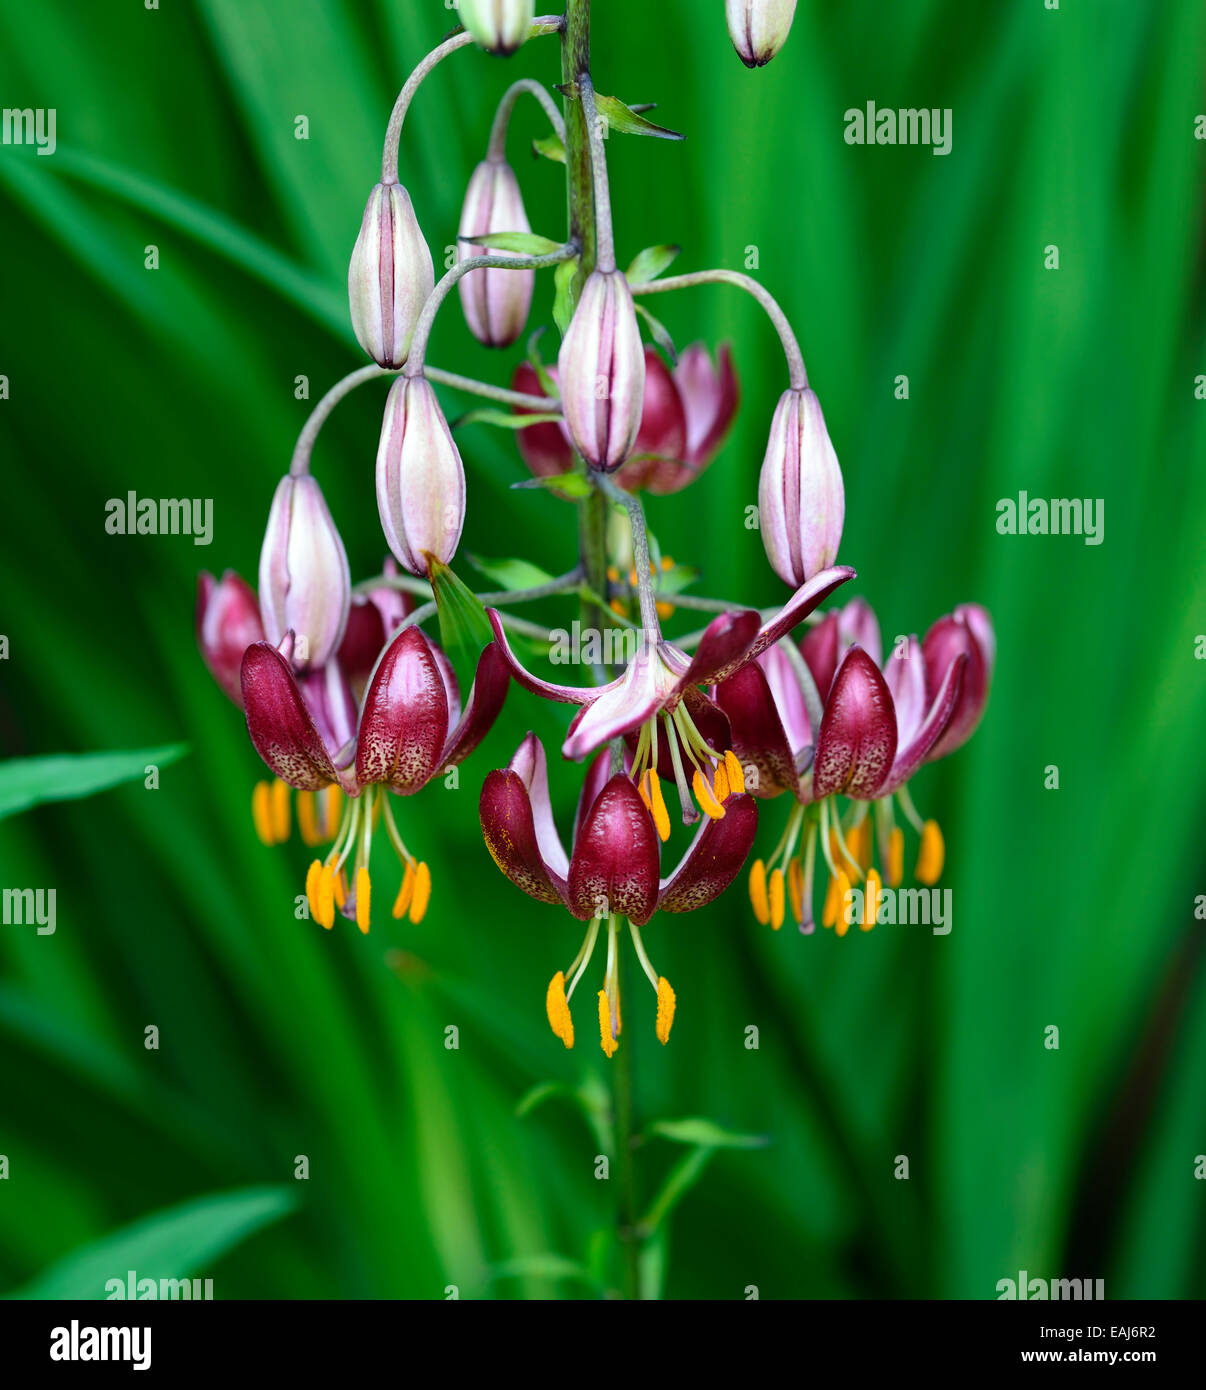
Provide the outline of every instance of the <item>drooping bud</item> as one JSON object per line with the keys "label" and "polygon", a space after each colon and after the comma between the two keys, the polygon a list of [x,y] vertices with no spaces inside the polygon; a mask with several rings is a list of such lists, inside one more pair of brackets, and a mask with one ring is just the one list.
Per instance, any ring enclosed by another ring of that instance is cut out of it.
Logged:
{"label": "drooping bud", "polygon": [[[459,281],[458,288],[465,317],[471,332],[483,345],[500,348],[509,346],[520,336],[526,324],[534,290],[535,274],[534,270],[486,269],[473,271]],[[459,236],[463,238],[505,232],[530,232],[530,226],[525,212],[518,180],[509,164],[499,159],[488,159],[479,163],[470,179],[460,221]],[[460,240],[457,245],[459,261],[475,256],[509,254]]]}
{"label": "drooping bud", "polygon": [[380,516],[387,543],[397,560],[414,575],[427,575],[430,558],[447,564],[455,554],[464,522],[466,493],[464,467],[450,430],[430,383],[421,376],[398,378],[388,395],[376,465],[376,488]]}
{"label": "drooping bud", "polygon": [[632,294],[622,273],[614,271],[594,271],[586,281],[559,354],[559,374],[566,425],[575,446],[591,466],[608,473],[620,467],[631,452],[641,424],[645,383],[645,361]]}
{"label": "drooping bud", "polygon": [[819,401],[810,388],[786,390],[776,407],[759,483],[759,511],[761,532],[768,560],[779,576],[794,588],[833,564],[840,544],[844,521],[844,487],[839,463],[828,435]]}
{"label": "drooping bud", "polygon": [[265,639],[257,596],[248,584],[234,571],[228,569],[219,581],[206,571],[199,574],[196,613],[196,633],[199,648],[207,667],[219,685],[231,700],[242,707],[241,672],[243,654],[251,643]]}
{"label": "drooping bud", "polygon": [[492,54],[508,55],[520,47],[526,39],[535,15],[535,0],[460,0],[457,7],[461,22],[480,47]]}
{"label": "drooping bud", "polygon": [[778,52],[786,41],[791,28],[796,7],[796,0],[726,0],[726,16],[730,35],[735,48],[743,63],[750,68],[765,66]]}
{"label": "drooping bud", "polygon": [[420,229],[407,191],[396,183],[378,184],[371,191],[351,258],[348,279],[351,318],[355,334],[363,349],[382,367],[398,368],[405,363],[419,313],[434,287],[434,271],[430,251]]}
{"label": "drooping bud", "polygon": [[276,647],[288,631],[294,633],[292,664],[301,671],[324,666],[338,646],[345,631],[350,601],[350,573],[345,549],[317,481],[313,477],[285,475],[276,489],[270,510],[259,566],[259,600],[266,641]]}

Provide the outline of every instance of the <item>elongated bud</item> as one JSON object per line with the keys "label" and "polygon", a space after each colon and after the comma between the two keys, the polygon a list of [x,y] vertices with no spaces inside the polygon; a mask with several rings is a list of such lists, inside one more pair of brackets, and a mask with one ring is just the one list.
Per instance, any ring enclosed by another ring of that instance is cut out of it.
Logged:
{"label": "elongated bud", "polygon": [[743,63],[751,68],[764,66],[778,53],[786,41],[791,28],[796,7],[796,0],[726,0],[726,16],[732,42]]}
{"label": "elongated bud", "polygon": [[620,467],[631,452],[641,424],[645,384],[645,361],[632,294],[622,273],[614,271],[595,271],[588,277],[559,353],[559,376],[566,424],[573,443],[591,466],[609,473]]}
{"label": "elongated bud", "polygon": [[370,192],[359,234],[351,256],[348,281],[351,318],[356,337],[367,354],[383,367],[401,367],[406,361],[413,332],[422,307],[435,286],[431,254],[417,222],[409,195],[399,184],[378,184]]}
{"label": "elongated bud", "polygon": [[205,663],[217,682],[230,699],[242,707],[241,670],[243,654],[248,646],[265,638],[256,594],[237,573],[228,569],[219,581],[206,571],[199,574],[196,613],[196,630],[198,645]]}
{"label": "elongated bud", "polygon": [[376,489],[380,516],[387,543],[398,562],[415,575],[426,575],[430,557],[446,563],[455,555],[465,516],[465,476],[462,461],[431,384],[422,376],[399,378],[392,387],[387,400],[376,466]]}
{"label": "elongated bud", "polygon": [[844,487],[839,463],[825,427],[823,413],[815,393],[808,388],[785,391],[776,408],[759,483],[759,524],[768,560],[779,576],[794,588],[835,563],[844,525]]}
{"label": "elongated bud", "polygon": [[461,22],[480,47],[493,54],[508,55],[520,47],[526,39],[535,15],[535,0],[458,0],[457,8]]}
{"label": "elongated bud", "polygon": [[317,481],[312,476],[285,476],[278,486],[272,502],[259,565],[259,600],[266,640],[276,647],[289,630],[295,634],[291,661],[300,671],[324,666],[342,640],[350,604],[350,574],[346,552]]}
{"label": "elongated bud", "polygon": [[[459,281],[458,288],[465,317],[471,332],[483,345],[500,348],[509,346],[520,336],[526,324],[534,290],[535,272],[531,270],[485,269],[471,272]],[[479,163],[470,179],[460,221],[459,237],[478,237],[494,232],[530,232],[530,226],[525,212],[518,180],[510,166],[503,160],[488,159]],[[482,245],[458,241],[458,260],[481,255],[507,255]]]}

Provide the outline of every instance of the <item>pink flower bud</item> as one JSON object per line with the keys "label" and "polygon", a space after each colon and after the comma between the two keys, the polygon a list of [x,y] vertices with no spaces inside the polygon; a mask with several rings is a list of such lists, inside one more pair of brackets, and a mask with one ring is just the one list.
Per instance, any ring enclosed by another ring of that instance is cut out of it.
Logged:
{"label": "pink flower bud", "polygon": [[228,569],[219,581],[206,571],[199,574],[196,613],[196,630],[198,645],[208,669],[227,696],[237,704],[242,706],[241,669],[243,655],[249,645],[265,638],[256,594],[237,573]]}
{"label": "pink flower bud", "polygon": [[793,21],[797,0],[726,0],[726,15],[730,36],[738,54],[745,65],[750,68],[763,66],[775,56],[786,42]]}
{"label": "pink flower bud", "polygon": [[614,271],[594,271],[586,281],[559,353],[559,374],[566,426],[576,447],[590,465],[607,473],[619,468],[631,452],[641,425],[645,384],[645,358],[631,292],[622,273]]}
{"label": "pink flower bud", "polygon": [[379,511],[385,537],[393,554],[410,573],[426,576],[431,558],[447,564],[455,554],[465,517],[465,477],[462,461],[430,383],[422,376],[398,378],[388,396],[376,465],[376,486]]}
{"label": "pink flower bud", "polygon": [[519,48],[527,38],[535,15],[535,0],[458,0],[457,8],[461,22],[480,47],[491,53],[507,55]]}
{"label": "pink flower bud", "polygon": [[[500,348],[509,346],[521,335],[527,321],[535,283],[534,270],[486,269],[471,272],[459,281],[458,290],[469,330],[483,345]],[[530,232],[530,226],[524,209],[519,183],[511,167],[503,160],[488,159],[479,163],[469,181],[458,234],[463,238],[505,232]],[[459,241],[458,260],[481,255],[504,255],[509,253]]]}
{"label": "pink flower bud", "polygon": [[299,671],[324,666],[342,640],[350,603],[350,575],[346,552],[317,481],[309,475],[286,475],[277,487],[270,510],[259,566],[259,598],[265,638],[272,646],[278,646],[288,631],[294,632],[293,664]]}
{"label": "pink flower bud", "polygon": [[355,334],[363,349],[381,366],[397,368],[405,364],[417,318],[435,285],[431,254],[417,222],[409,195],[399,184],[376,184],[369,196],[360,231],[351,256],[348,280],[351,318]]}
{"label": "pink flower bud", "polygon": [[839,548],[844,520],[844,487],[839,463],[828,435],[819,401],[812,389],[786,390],[776,407],[759,483],[759,512],[762,537],[769,562],[783,580],[795,588],[834,563]]}

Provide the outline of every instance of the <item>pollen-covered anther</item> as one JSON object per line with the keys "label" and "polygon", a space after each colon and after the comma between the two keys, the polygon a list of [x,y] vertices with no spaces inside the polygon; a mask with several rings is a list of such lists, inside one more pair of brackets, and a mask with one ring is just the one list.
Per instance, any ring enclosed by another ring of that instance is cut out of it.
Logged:
{"label": "pollen-covered anther", "polygon": [[432,886],[429,866],[424,862],[419,862],[416,867],[414,889],[409,909],[409,921],[417,926],[425,916],[430,900]]}
{"label": "pollen-covered anther", "polygon": [[836,881],[836,891],[837,911],[835,924],[835,930],[838,937],[843,937],[848,931],[851,924],[849,920],[849,912],[851,901],[851,882],[845,871],[839,870]]}
{"label": "pollen-covered anther", "polygon": [[304,845],[311,848],[322,842],[314,793],[309,791],[298,791],[296,803],[298,830]]}
{"label": "pollen-covered anther", "polygon": [[650,812],[660,839],[664,842],[669,839],[671,828],[670,818],[666,807],[659,776],[653,769],[647,769],[638,783],[638,791],[646,807]]}
{"label": "pollen-covered anther", "polygon": [[696,800],[701,810],[713,820],[720,820],[725,814],[724,807],[716,798],[708,784],[697,768],[692,776],[692,786]]}
{"label": "pollen-covered anther", "polygon": [[882,882],[877,869],[872,868],[868,871],[864,889],[863,916],[860,924],[862,931],[870,931],[876,924],[879,905],[882,895]]}
{"label": "pollen-covered anther", "polygon": [[546,1010],[549,1022],[553,1032],[564,1044],[567,1049],[572,1049],[574,1042],[574,1030],[565,990],[564,972],[558,971],[549,983],[546,998]]}
{"label": "pollen-covered anther", "polygon": [[889,886],[894,888],[899,886],[903,879],[904,851],[904,836],[903,831],[899,826],[895,826],[890,830],[889,841],[887,878]]}
{"label": "pollen-covered anther", "polygon": [[660,1042],[665,1045],[668,1041],[674,1019],[676,1004],[676,994],[665,977],[659,977],[657,984],[657,1001],[656,1034]]}
{"label": "pollen-covered anther", "polygon": [[319,888],[322,872],[322,864],[320,860],[316,859],[311,862],[306,875],[305,890],[311,918],[315,920],[319,919]]}
{"label": "pollen-covered anther", "polygon": [[803,922],[803,871],[799,859],[792,859],[788,867],[786,878],[792,917],[798,924]]}
{"label": "pollen-covered anther", "polygon": [[926,821],[923,827],[919,854],[915,874],[918,881],[927,887],[936,884],[940,878],[944,868],[945,852],[943,836],[937,822],[931,819]]}
{"label": "pollen-covered anther", "polygon": [[826,928],[834,927],[837,919],[839,907],[838,888],[838,881],[837,877],[831,877],[828,884],[822,914],[822,926]]}
{"label": "pollen-covered anther", "polygon": [[782,927],[785,917],[785,884],[783,871],[777,867],[770,876],[769,887],[769,900],[770,922],[773,930],[777,931]]}
{"label": "pollen-covered anther", "polygon": [[714,775],[713,791],[716,800],[721,806],[727,800],[730,794],[730,788],[725,766],[722,762],[717,765]]}
{"label": "pollen-covered anther", "polygon": [[270,784],[265,781],[258,781],[253,789],[252,804],[253,822],[257,836],[264,845],[271,846],[276,843],[273,831]]}
{"label": "pollen-covered anther", "polygon": [[289,839],[291,827],[291,787],[285,782],[277,777],[272,783],[270,800],[272,827],[272,832],[276,843],[284,843]]}
{"label": "pollen-covered anther", "polygon": [[371,883],[369,871],[366,866],[360,866],[356,873],[356,922],[362,933],[367,934],[370,928],[371,906]]}
{"label": "pollen-covered anther", "polygon": [[333,840],[337,832],[343,805],[343,793],[340,787],[332,784],[321,793],[325,804],[321,836],[323,841]]}
{"label": "pollen-covered anther", "polygon": [[612,1030],[611,1010],[606,991],[601,989],[598,993],[598,1010],[602,1050],[610,1060],[619,1046]]}
{"label": "pollen-covered anther", "polygon": [[416,877],[415,864],[409,861],[406,865],[401,884],[392,909],[392,916],[396,919],[401,919],[410,905],[414,890]]}
{"label": "pollen-covered anther", "polygon": [[770,921],[770,908],[767,887],[766,867],[763,860],[757,859],[751,869],[749,879],[749,892],[752,907],[756,918],[761,925],[767,925]]}
{"label": "pollen-covered anther", "polygon": [[744,794],[746,790],[744,770],[739,760],[732,750],[727,750],[724,755],[724,765],[726,772],[730,795]]}
{"label": "pollen-covered anther", "polygon": [[345,872],[341,869],[333,875],[333,888],[335,904],[338,909],[342,911],[347,899],[348,889],[348,884]]}
{"label": "pollen-covered anther", "polygon": [[327,863],[322,867],[317,887],[317,919],[324,928],[329,930],[334,926],[335,903],[335,872],[333,863]]}

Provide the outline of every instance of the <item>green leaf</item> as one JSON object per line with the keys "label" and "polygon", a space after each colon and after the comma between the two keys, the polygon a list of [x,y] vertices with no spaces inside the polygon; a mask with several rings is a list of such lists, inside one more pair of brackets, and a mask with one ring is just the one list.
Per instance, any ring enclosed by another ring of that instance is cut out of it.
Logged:
{"label": "green leaf", "polygon": [[681,247],[674,245],[658,245],[645,248],[635,257],[626,271],[626,279],[630,285],[646,284],[656,279],[670,266],[680,253]]}
{"label": "green leaf", "polygon": [[579,472],[571,470],[561,474],[548,477],[525,479],[511,484],[512,489],[543,488],[558,492],[569,498],[576,500],[590,496],[594,489],[589,481]]}
{"label": "green leaf", "polygon": [[564,1083],[552,1082],[541,1082],[529,1089],[515,1106],[515,1113],[518,1118],[526,1117],[541,1105],[550,1100],[562,1097],[575,1100],[573,1089]]}
{"label": "green leaf", "polygon": [[564,145],[559,136],[554,133],[547,136],[533,141],[533,154],[563,164],[567,161]]}
{"label": "green leaf", "polygon": [[649,121],[617,98],[596,94],[596,106],[610,128],[619,132],[678,141],[683,140],[684,136]]}
{"label": "green leaf", "polygon": [[470,411],[456,419],[451,426],[454,430],[470,424],[481,423],[514,431],[519,431],[532,426],[545,423],[559,423],[563,416],[558,412],[518,414],[498,409],[486,407]]}
{"label": "green leaf", "polygon": [[491,1266],[487,1273],[491,1282],[509,1278],[542,1278],[560,1281],[580,1281],[601,1292],[601,1287],[594,1273],[583,1264],[552,1252],[522,1256]]}
{"label": "green leaf", "polygon": [[579,258],[575,257],[558,265],[554,274],[555,294],[553,313],[555,322],[563,337],[568,329],[573,314],[574,304],[573,286],[579,263]]}
{"label": "green leaf", "polygon": [[546,571],[526,560],[517,558],[491,560],[469,555],[470,563],[481,573],[491,580],[500,588],[510,591],[518,591],[539,587],[550,582],[553,576]]}
{"label": "green leaf", "polygon": [[646,1133],[679,1143],[719,1148],[737,1148],[748,1149],[764,1147],[770,1142],[765,1136],[742,1134],[727,1130],[706,1117],[690,1117],[677,1120],[664,1120],[652,1123]]}
{"label": "green leaf", "polygon": [[185,743],[129,751],[54,755],[10,760],[0,764],[0,819],[42,803],[82,798],[124,783],[143,779],[149,764],[161,768],[179,759],[189,750]]}
{"label": "green leaf", "polygon": [[678,359],[676,348],[669,332],[661,322],[646,309],[639,301],[635,306],[637,312],[645,319],[656,342],[671,360],[672,365],[677,365]]}
{"label": "green leaf", "polygon": [[440,623],[441,645],[452,663],[462,690],[468,691],[482,650],[494,638],[484,607],[473,592],[457,577],[450,567],[438,561],[432,561],[430,574]]}
{"label": "green leaf", "polygon": [[297,1201],[287,1187],[277,1186],[249,1188],[209,1195],[154,1213],[69,1254],[9,1297],[16,1299],[103,1299],[107,1280],[119,1277],[124,1283],[128,1271],[133,1270],[139,1279],[180,1279],[204,1274],[229,1250],[294,1209]]}
{"label": "green leaf", "polygon": [[472,237],[461,237],[460,240],[493,251],[535,256],[549,255],[562,249],[563,243],[533,233],[517,232],[496,232]]}

